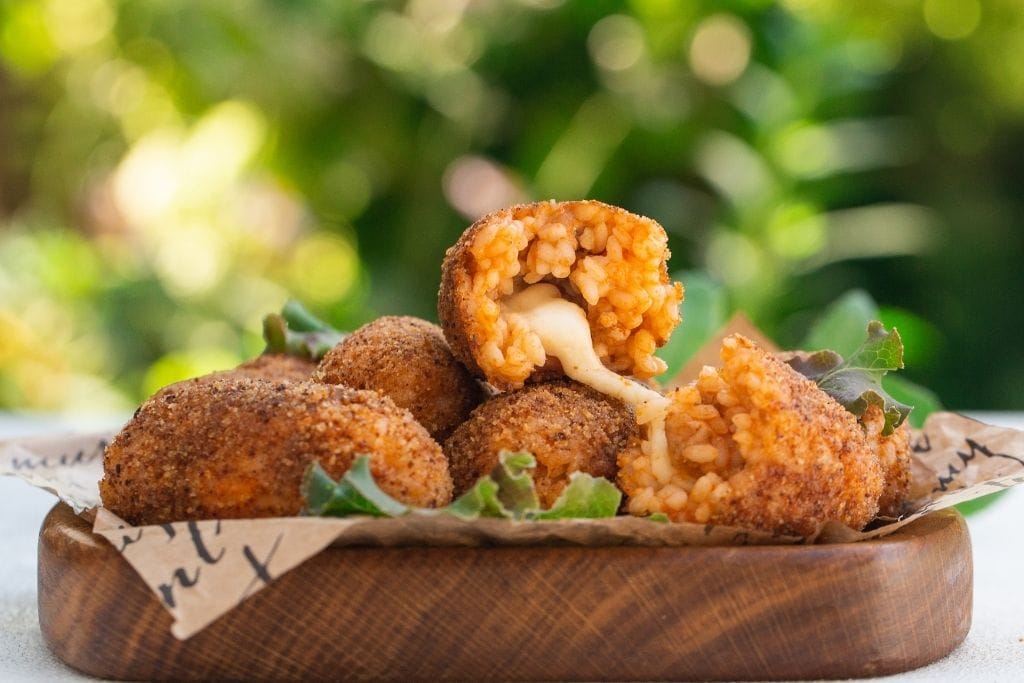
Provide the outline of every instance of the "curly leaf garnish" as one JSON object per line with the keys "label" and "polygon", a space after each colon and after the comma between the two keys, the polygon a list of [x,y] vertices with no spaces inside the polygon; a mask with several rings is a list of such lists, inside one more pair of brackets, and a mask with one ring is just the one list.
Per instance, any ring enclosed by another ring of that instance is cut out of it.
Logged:
{"label": "curly leaf garnish", "polygon": [[595,477],[582,472],[575,472],[570,475],[570,482],[550,508],[535,514],[534,519],[600,518],[614,516],[621,502],[622,492],[604,477]]}
{"label": "curly leaf garnish", "polygon": [[406,514],[410,508],[396,500],[379,488],[374,479],[370,467],[370,459],[366,456],[358,456],[340,481],[335,482],[318,463],[314,463],[307,469],[300,490],[306,502],[306,513],[315,516],[336,516],[340,517],[357,514],[379,517],[393,517]]}
{"label": "curly leaf garnish", "polygon": [[903,345],[897,330],[886,331],[882,323],[878,321],[871,321],[867,327],[867,339],[847,360],[834,351],[825,350],[809,354],[798,354],[787,361],[795,370],[817,383],[819,387],[860,419],[870,405],[877,405],[886,417],[882,435],[891,434],[910,414],[912,407],[897,401],[882,388],[882,379],[888,372],[903,368]]}
{"label": "curly leaf garnish", "polygon": [[377,486],[369,467],[370,457],[359,455],[347,473],[336,483],[317,462],[308,467],[302,483],[301,492],[306,502],[305,513],[310,515],[342,517],[352,515],[365,515],[381,517],[397,517],[409,514],[422,515],[450,515],[469,521],[485,517],[525,520],[540,520],[611,517],[615,515],[621,501],[621,492],[608,480],[580,472],[573,473],[565,490],[549,509],[541,509],[531,473],[536,466],[535,457],[527,452],[502,451],[494,469],[448,506],[436,509],[407,506],[391,497]]}

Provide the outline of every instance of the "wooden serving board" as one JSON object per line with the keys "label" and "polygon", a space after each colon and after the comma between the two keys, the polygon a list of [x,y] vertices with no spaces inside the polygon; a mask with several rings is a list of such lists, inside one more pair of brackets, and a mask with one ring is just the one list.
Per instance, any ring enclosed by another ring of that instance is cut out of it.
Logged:
{"label": "wooden serving board", "polygon": [[687,548],[604,547],[400,548],[330,548],[300,565],[187,641],[177,641],[170,633],[171,618],[121,556],[64,504],[57,504],[42,526],[39,549],[39,616],[43,637],[56,656],[77,670],[107,678],[159,680],[177,679],[413,681],[498,680],[684,680],[840,678],[887,674],[921,666],[947,654],[965,638],[971,622],[972,570],[969,536],[963,518],[951,510],[934,513],[883,539],[844,545]]}

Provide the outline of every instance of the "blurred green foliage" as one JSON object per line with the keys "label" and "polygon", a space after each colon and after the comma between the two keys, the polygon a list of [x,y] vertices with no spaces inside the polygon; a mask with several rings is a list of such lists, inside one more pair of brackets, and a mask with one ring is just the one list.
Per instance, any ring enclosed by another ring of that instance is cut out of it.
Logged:
{"label": "blurred green foliage", "polygon": [[124,409],[165,382],[232,364],[261,350],[260,319],[294,294],[338,327],[350,328],[384,312],[432,316],[442,253],[472,219],[494,208],[525,199],[595,197],[652,216],[667,227],[678,272],[692,271],[695,324],[741,307],[782,343],[796,344],[828,303],[852,288],[867,290],[907,342],[908,377],[935,389],[950,407],[1024,408],[1024,307],[1014,300],[1024,288],[1024,193],[1024,9],[1018,0],[869,0],[858,4],[836,0],[629,0],[411,0],[405,3],[227,0],[211,3],[98,0],[3,0],[0,17],[0,407],[81,410]]}

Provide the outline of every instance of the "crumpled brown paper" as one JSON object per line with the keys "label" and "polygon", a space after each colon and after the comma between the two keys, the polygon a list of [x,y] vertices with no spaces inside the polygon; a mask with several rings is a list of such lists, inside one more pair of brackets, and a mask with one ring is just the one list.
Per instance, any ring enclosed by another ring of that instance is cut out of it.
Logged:
{"label": "crumpled brown paper", "polygon": [[98,482],[103,475],[102,464],[103,451],[113,434],[103,432],[99,433],[68,434],[0,441],[0,475],[11,475],[19,477],[36,487],[49,491],[71,506],[78,513],[100,505]]}

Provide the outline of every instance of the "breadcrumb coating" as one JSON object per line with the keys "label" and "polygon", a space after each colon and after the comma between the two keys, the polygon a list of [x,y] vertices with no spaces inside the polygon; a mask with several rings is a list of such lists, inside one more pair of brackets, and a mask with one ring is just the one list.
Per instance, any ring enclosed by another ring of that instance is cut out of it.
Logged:
{"label": "breadcrumb coating", "polygon": [[910,431],[906,420],[889,437],[881,434],[886,419],[881,408],[870,404],[861,420],[866,432],[866,437],[869,445],[875,453],[882,469],[884,482],[882,492],[879,499],[879,516],[896,518],[902,516],[907,510],[911,480]]}
{"label": "breadcrumb coating", "polygon": [[510,207],[485,216],[467,229],[445,256],[438,305],[440,322],[454,354],[475,374],[502,390],[521,387],[525,381],[549,379],[563,375],[557,359],[547,357],[537,334],[502,318],[499,300],[527,286],[543,281],[557,285],[565,298],[581,306],[587,314],[595,350],[606,368],[645,379],[664,372],[665,364],[653,354],[679,322],[679,305],[683,297],[682,284],[670,282],[666,264],[670,255],[664,229],[654,221],[597,201],[542,202]]}
{"label": "breadcrumb coating", "polygon": [[273,381],[284,381],[297,382],[309,380],[317,365],[310,360],[282,353],[265,353],[243,363],[234,369],[211,375],[211,377],[242,376]]}
{"label": "breadcrumb coating", "polygon": [[636,449],[619,455],[619,483],[629,498],[628,509],[632,514],[664,513],[676,521],[736,525],[770,532],[803,535],[814,534],[826,521],[835,520],[859,530],[875,517],[886,480],[878,452],[900,442],[868,434],[852,415],[809,380],[743,336],[733,335],[723,341],[721,370],[705,367],[696,381],[669,393],[672,402],[666,426],[674,472],[671,482],[661,482],[652,474],[649,459]]}
{"label": "breadcrumb coating", "polygon": [[442,449],[408,413],[378,393],[313,383],[272,382],[259,379],[230,377],[182,382],[165,389],[143,404],[107,448],[104,455],[104,478],[99,484],[103,505],[132,524],[151,524],[183,520],[294,516],[302,510],[300,484],[307,467],[316,460],[336,479],[347,471],[358,454],[371,457],[371,471],[382,489],[405,504],[434,507],[451,502],[452,483]]}
{"label": "breadcrumb coating", "polygon": [[385,316],[365,325],[347,337],[325,355],[313,376],[315,381],[377,391],[390,398],[400,407],[408,409],[437,441],[442,442],[455,427],[467,419],[470,413],[483,399],[485,394],[482,387],[451,353],[440,327],[424,320],[407,316]]}
{"label": "breadcrumb coating", "polygon": [[562,380],[535,384],[491,398],[476,409],[469,420],[459,426],[445,444],[444,449],[449,460],[456,496],[463,492],[496,467],[500,450],[529,451],[538,461],[533,475],[539,498],[543,507],[550,507],[568,484],[571,473],[581,471],[614,481],[616,473],[616,458],[620,451],[631,445],[638,447],[639,433],[633,414],[625,405],[577,382]]}
{"label": "breadcrumb coating", "polygon": [[211,373],[172,384],[162,388],[157,392],[162,391],[181,383],[206,382],[235,378],[242,378],[261,379],[274,382],[297,382],[306,381],[310,379],[317,366],[313,361],[282,353],[265,353],[254,358],[248,360],[233,368]]}

